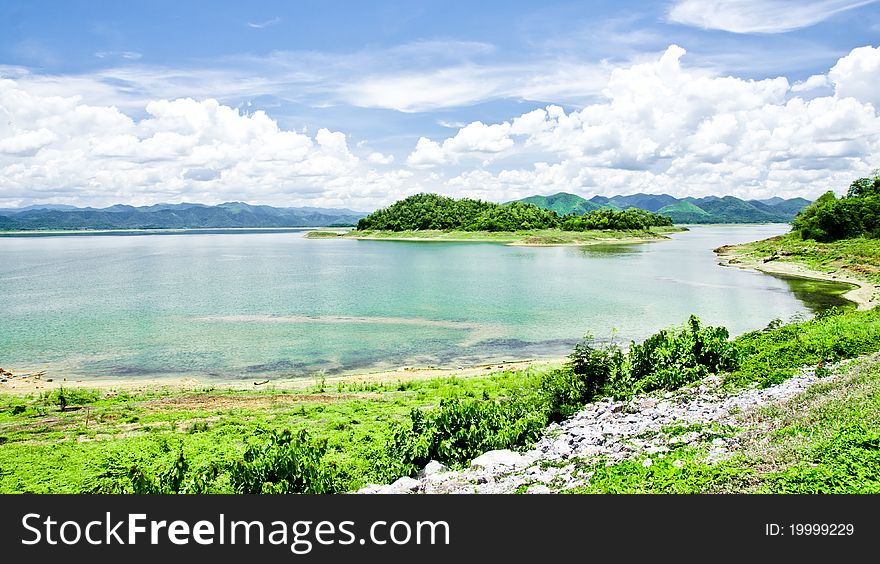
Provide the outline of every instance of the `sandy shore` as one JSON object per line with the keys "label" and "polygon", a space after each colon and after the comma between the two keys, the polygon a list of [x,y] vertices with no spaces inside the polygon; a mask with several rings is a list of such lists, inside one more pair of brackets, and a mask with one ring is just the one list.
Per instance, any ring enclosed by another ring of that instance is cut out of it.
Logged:
{"label": "sandy shore", "polygon": [[840,269],[830,273],[813,270],[802,264],[777,260],[765,262],[761,259],[754,259],[737,254],[734,246],[725,246],[715,250],[721,265],[745,269],[751,269],[770,274],[776,274],[818,280],[838,282],[854,285],[853,289],[845,293],[841,297],[855,303],[859,310],[869,310],[880,304],[880,287],[870,282],[853,276]]}
{"label": "sandy shore", "polygon": [[[103,378],[99,379],[73,378],[68,379],[48,372],[41,375],[13,375],[0,382],[0,394],[23,395],[53,391],[62,387],[96,389],[109,392],[125,391],[129,393],[203,391],[207,389],[253,391],[257,392],[269,390],[306,390],[316,387],[321,381],[321,377],[309,377],[269,379],[266,383],[264,378],[241,380],[219,380],[207,378],[181,377],[153,378]],[[466,366],[460,368],[404,367],[394,369],[327,376],[323,377],[323,386],[329,391],[333,391],[340,382],[352,383],[375,382],[398,382],[455,376],[465,378],[482,376],[496,371],[561,366],[567,359],[563,357],[546,359],[527,359]]]}

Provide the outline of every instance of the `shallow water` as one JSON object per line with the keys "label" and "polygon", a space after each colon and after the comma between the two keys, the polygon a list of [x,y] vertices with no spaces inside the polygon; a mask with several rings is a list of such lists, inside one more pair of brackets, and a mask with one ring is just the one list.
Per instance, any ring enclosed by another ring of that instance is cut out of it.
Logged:
{"label": "shallow water", "polygon": [[699,226],[665,241],[640,244],[579,247],[515,247],[496,244],[305,239],[302,233],[206,233],[129,236],[0,237],[0,366],[17,371],[45,370],[68,377],[207,376],[225,379],[298,376],[413,365],[450,366],[496,360],[564,356],[584,333],[625,341],[643,337],[660,328],[684,323],[691,312],[710,324],[724,324],[735,334],[764,327],[772,320],[807,316],[819,308],[842,304],[841,285],[783,278],[719,266],[712,249],[721,245],[757,240],[787,231],[787,225]]}

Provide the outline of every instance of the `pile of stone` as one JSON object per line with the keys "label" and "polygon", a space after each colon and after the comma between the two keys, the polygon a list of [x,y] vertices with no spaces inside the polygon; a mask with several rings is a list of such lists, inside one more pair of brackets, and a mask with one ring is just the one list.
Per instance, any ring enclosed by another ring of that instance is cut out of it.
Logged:
{"label": "pile of stone", "polygon": [[[649,455],[663,456],[673,447],[700,443],[707,447],[705,462],[712,463],[726,459],[741,446],[734,430],[737,414],[773,403],[782,402],[801,394],[820,378],[814,369],[806,368],[784,382],[762,389],[755,387],[731,391],[723,389],[720,377],[707,377],[696,385],[663,394],[641,395],[627,401],[615,401],[609,398],[587,405],[583,410],[564,422],[550,425],[533,448],[522,452],[499,450],[488,452],[474,459],[466,470],[451,470],[436,461],[429,463],[416,478],[404,477],[389,485],[369,485],[356,493],[549,493],[587,485],[592,474],[574,471],[594,461],[604,459],[607,465],[633,458],[647,466],[653,463]],[[832,367],[833,375],[822,378],[824,382],[837,378],[839,365]]]}

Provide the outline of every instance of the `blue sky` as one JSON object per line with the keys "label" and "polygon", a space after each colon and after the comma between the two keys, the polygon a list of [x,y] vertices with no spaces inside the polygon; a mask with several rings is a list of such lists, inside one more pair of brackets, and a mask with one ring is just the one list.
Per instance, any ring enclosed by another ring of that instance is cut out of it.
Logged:
{"label": "blue sky", "polygon": [[638,2],[318,2],[29,2],[5,0],[0,11],[0,207],[46,202],[92,205],[194,200],[209,203],[232,199],[279,205],[335,205],[369,209],[421,190],[501,201],[533,193],[574,192],[587,196],[642,191],[694,195],[730,193],[744,197],[816,195],[828,189],[843,191],[850,179],[880,167],[876,83],[880,60],[880,4],[871,1],[835,0],[788,2],[765,0]]}

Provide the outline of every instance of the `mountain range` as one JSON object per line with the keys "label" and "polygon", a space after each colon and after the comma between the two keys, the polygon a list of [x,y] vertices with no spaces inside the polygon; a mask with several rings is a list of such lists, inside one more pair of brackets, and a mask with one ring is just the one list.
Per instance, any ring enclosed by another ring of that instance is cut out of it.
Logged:
{"label": "mountain range", "polygon": [[572,213],[580,215],[599,209],[623,210],[630,208],[638,208],[670,217],[676,224],[689,223],[786,223],[794,219],[798,212],[811,202],[803,198],[784,199],[777,197],[761,200],[744,200],[731,196],[709,196],[701,198],[676,198],[667,194],[636,194],[625,196],[620,195],[611,197],[598,196],[588,199],[569,193],[561,192],[550,196],[531,196],[517,201],[533,204],[545,209],[552,210],[561,215]]}
{"label": "mountain range", "polygon": [[105,208],[79,208],[61,205],[39,205],[16,209],[0,209],[0,230],[11,230],[152,229],[213,228],[273,228],[351,226],[367,214],[347,209],[304,207],[279,208],[263,205],[252,205],[240,202],[228,202],[214,206],[187,203],[175,204],[160,204],[139,207],[116,205]]}

